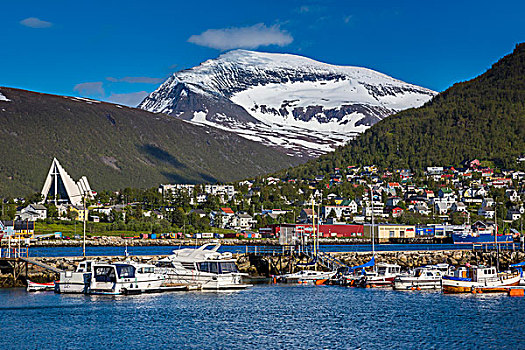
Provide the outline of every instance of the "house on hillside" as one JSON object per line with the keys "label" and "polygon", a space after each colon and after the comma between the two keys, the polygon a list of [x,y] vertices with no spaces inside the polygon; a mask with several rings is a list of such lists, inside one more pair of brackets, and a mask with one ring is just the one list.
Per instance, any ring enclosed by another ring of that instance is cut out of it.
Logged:
{"label": "house on hillside", "polygon": [[47,218],[47,209],[44,205],[40,204],[31,204],[26,207],[21,209],[16,215],[18,220],[25,221],[29,220],[30,221],[35,221],[39,219],[43,219],[42,220]]}
{"label": "house on hillside", "polygon": [[231,208],[227,207],[224,207],[217,211],[212,211],[210,214],[210,225],[217,227],[224,228],[229,228],[235,226],[235,214]]}

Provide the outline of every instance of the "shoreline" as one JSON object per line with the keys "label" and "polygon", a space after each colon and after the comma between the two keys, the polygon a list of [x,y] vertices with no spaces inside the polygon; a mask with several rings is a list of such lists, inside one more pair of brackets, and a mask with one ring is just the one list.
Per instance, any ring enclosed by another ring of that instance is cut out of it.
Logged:
{"label": "shoreline", "polygon": [[[86,246],[90,247],[105,246],[111,247],[170,246],[192,246],[218,242],[222,245],[227,246],[274,246],[279,245],[279,240],[274,238],[252,239],[237,239],[239,238],[218,239],[126,239],[114,236],[102,236],[98,237],[90,237],[86,239]],[[82,246],[83,241],[76,239],[72,240],[58,239],[49,239],[45,240],[31,240],[29,246],[32,247],[75,247]],[[371,244],[370,238],[320,238],[319,243],[323,245],[366,245]],[[446,244],[453,243],[449,240],[443,239],[435,239],[420,238],[416,239],[401,239],[385,243],[375,243],[378,244]],[[8,241],[4,238],[0,243],[0,248],[8,248]],[[11,240],[11,247],[18,247],[18,240]],[[24,240],[20,240],[21,247],[27,246]]]}

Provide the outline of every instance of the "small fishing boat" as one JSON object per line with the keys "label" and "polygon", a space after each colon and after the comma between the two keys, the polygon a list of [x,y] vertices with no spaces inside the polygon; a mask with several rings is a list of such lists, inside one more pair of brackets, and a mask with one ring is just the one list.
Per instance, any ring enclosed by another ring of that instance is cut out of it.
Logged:
{"label": "small fishing boat", "polygon": [[396,264],[378,263],[375,267],[374,271],[370,272],[365,272],[364,277],[357,282],[359,286],[364,287],[391,287],[395,278],[401,274],[401,267]]}
{"label": "small fishing boat", "polygon": [[497,273],[496,268],[494,267],[476,266],[469,266],[456,269],[452,275],[443,276],[442,284],[443,292],[446,293],[474,293],[478,292],[483,293],[507,292],[510,286],[517,286],[520,282],[521,276],[517,273]]}
{"label": "small fishing boat", "polygon": [[448,265],[443,269],[435,265],[419,267],[414,270],[413,273],[402,274],[394,278],[393,287],[396,290],[410,290],[433,289],[441,289],[442,279],[443,274],[448,270]]}
{"label": "small fishing boat", "polygon": [[86,260],[79,263],[75,271],[64,271],[60,272],[60,279],[55,284],[55,293],[87,293],[91,282],[92,270],[92,266],[94,262],[90,260]]}
{"label": "small fishing boat", "polygon": [[308,270],[302,270],[295,273],[285,274],[277,277],[277,281],[284,283],[314,284],[323,284],[337,273],[332,271],[328,272]]}
{"label": "small fishing boat", "polygon": [[522,262],[510,265],[510,267],[516,271],[520,276],[520,280],[519,285],[521,286],[525,286],[525,276],[523,272],[523,268],[525,267],[525,261]]}
{"label": "small fishing boat", "polygon": [[27,292],[47,291],[53,291],[55,288],[55,282],[44,283],[40,283],[34,282],[27,280],[28,283],[27,288]]}

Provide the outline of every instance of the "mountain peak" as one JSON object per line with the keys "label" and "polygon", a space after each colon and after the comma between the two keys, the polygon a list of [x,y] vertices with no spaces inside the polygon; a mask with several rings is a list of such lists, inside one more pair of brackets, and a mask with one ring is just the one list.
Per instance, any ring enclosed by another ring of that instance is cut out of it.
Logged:
{"label": "mountain peak", "polygon": [[306,57],[291,54],[271,53],[243,50],[234,50],[225,53],[214,59],[207,60],[198,66],[175,73],[138,106],[152,112],[166,113],[194,123],[204,124],[237,132],[242,136],[283,150],[289,154],[311,157],[327,152],[346,142],[378,121],[397,111],[422,105],[436,95],[433,91],[403,82],[378,72],[365,68],[349,66],[338,66],[316,61]]}

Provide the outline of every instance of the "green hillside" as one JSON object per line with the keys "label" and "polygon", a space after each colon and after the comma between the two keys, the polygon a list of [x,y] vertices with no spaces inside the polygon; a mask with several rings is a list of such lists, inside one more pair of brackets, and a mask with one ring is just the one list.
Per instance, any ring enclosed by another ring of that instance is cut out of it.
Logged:
{"label": "green hillside", "polygon": [[376,124],[345,146],[331,153],[288,171],[290,176],[310,176],[323,172],[329,172],[335,167],[342,167],[352,164],[375,164],[385,167],[420,169],[427,166],[456,165],[467,159],[489,160],[502,167],[524,167],[516,162],[517,157],[525,154],[525,43],[517,45],[513,53],[506,56],[496,63],[485,73],[472,80],[456,84],[448,89],[420,108],[406,110],[387,118]]}
{"label": "green hillside", "polygon": [[75,180],[83,175],[87,176],[94,190],[117,189],[127,187],[149,187],[164,183],[191,183],[231,181],[274,171],[297,164],[299,161],[284,154],[233,134],[215,129],[192,125],[170,116],[150,113],[142,110],[93,101],[37,93],[16,89],[0,87],[0,93],[11,101],[0,101],[0,196],[21,196],[41,190],[53,157],[57,158]]}

